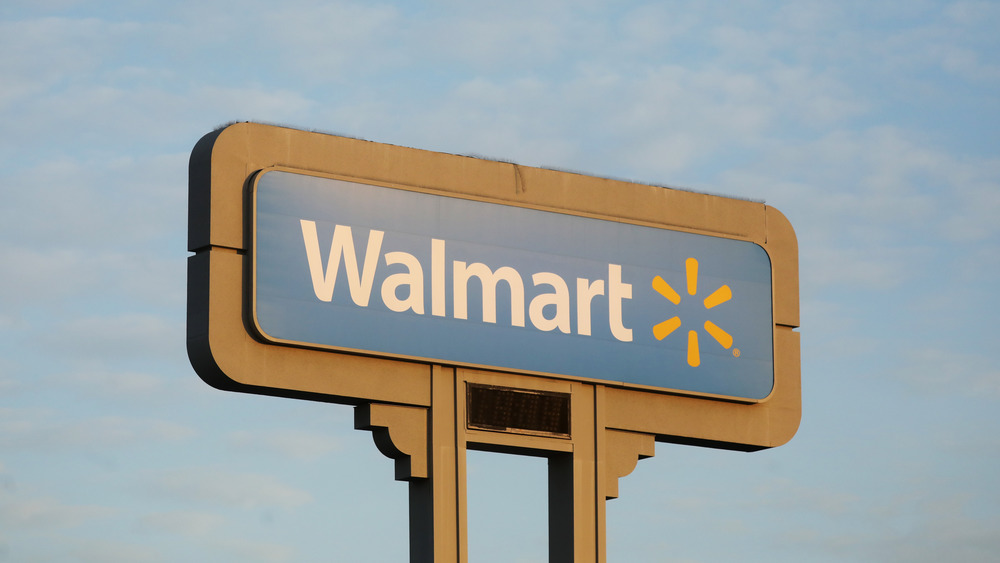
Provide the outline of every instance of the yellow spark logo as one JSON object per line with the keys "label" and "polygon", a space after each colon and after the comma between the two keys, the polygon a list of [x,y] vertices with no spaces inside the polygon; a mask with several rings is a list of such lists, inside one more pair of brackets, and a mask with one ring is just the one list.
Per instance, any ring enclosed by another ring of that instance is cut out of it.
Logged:
{"label": "yellow spark logo", "polygon": [[[652,288],[665,298],[674,304],[679,305],[682,297],[660,276],[656,276],[652,282]],[[701,362],[698,335],[697,331],[691,329],[688,334],[687,363],[693,367],[698,367]],[[703,302],[706,309],[711,309],[731,299],[732,293],[729,285],[723,285],[705,298]],[[698,261],[694,258],[687,258],[686,263],[687,293],[692,296],[697,295],[698,283]],[[682,320],[676,316],[657,324],[653,328],[653,334],[657,340],[662,340],[681,326]],[[733,344],[732,336],[710,321],[706,321],[703,328],[722,346],[728,350]]]}

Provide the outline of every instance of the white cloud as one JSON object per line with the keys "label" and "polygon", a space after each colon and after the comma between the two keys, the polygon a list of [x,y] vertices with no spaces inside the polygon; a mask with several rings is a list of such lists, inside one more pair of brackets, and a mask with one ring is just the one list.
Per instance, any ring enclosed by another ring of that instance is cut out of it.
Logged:
{"label": "white cloud", "polygon": [[10,53],[18,53],[16,57],[4,57],[0,63],[0,72],[5,78],[0,84],[0,109],[6,109],[11,104],[22,101],[53,88],[87,77],[99,67],[102,59],[113,52],[116,43],[126,38],[136,31],[136,25],[105,22],[95,18],[76,19],[51,17],[13,21],[0,21],[0,50]]}
{"label": "white cloud", "polygon": [[274,452],[283,458],[289,457],[301,460],[313,460],[326,455],[341,448],[340,440],[331,436],[289,429],[290,430],[275,430],[254,432],[250,431],[241,431],[231,432],[228,437],[228,442],[238,449],[260,453],[264,451]]}
{"label": "white cloud", "polygon": [[216,542],[216,548],[221,552],[226,554],[234,560],[243,562],[280,563],[300,561],[298,551],[295,547],[269,542],[250,540],[243,538],[237,539],[227,539]]}
{"label": "white cloud", "polygon": [[21,408],[0,408],[0,444],[9,451],[39,451],[50,452],[64,450],[86,450],[129,447],[158,442],[174,442],[187,440],[197,433],[194,429],[174,421],[109,415],[88,418],[78,414],[43,409]]}
{"label": "white cloud", "polygon": [[[259,32],[274,29],[265,12],[242,7],[244,20],[256,14],[260,19],[234,29],[232,12],[215,4],[195,3],[179,11],[178,21],[114,21],[96,18],[29,18],[14,22],[0,22],[0,47],[20,55],[3,59],[0,69],[5,79],[0,86],[0,108],[10,112],[0,144],[12,156],[60,153],[121,154],[122,145],[153,147],[188,137],[192,145],[220,114],[228,119],[249,118],[272,121],[296,120],[316,108],[313,102],[289,89],[263,87],[255,73],[261,66],[248,61],[271,54],[267,60],[283,64],[303,58],[303,52],[284,58],[274,45],[286,45],[295,31],[276,41],[266,41],[249,53],[240,53],[240,47],[261,44]],[[231,61],[224,76],[212,76],[207,80],[194,79],[207,71],[208,52]],[[338,22],[345,24],[340,33],[324,33],[328,37],[344,36],[343,29],[353,29],[350,22]],[[253,37],[243,31],[248,28],[259,30]],[[208,10],[215,18],[197,17]],[[317,30],[324,22],[313,21]]]}
{"label": "white cloud", "polygon": [[181,511],[158,512],[145,515],[139,519],[140,527],[144,530],[186,536],[206,536],[214,533],[222,528],[226,522],[226,518],[214,513],[185,510]]}
{"label": "white cloud", "polygon": [[47,334],[39,336],[37,341],[48,349],[72,353],[73,357],[93,359],[112,358],[120,359],[137,357],[151,360],[155,358],[166,359],[174,358],[183,351],[184,329],[180,321],[144,313],[125,313],[118,315],[94,316],[76,316],[64,321],[53,322],[48,328]]}
{"label": "white cloud", "polygon": [[[118,144],[112,154],[102,154],[98,156],[62,156],[57,152],[41,152],[41,158],[32,158],[28,166],[19,166],[8,172],[6,177],[17,203],[39,223],[35,228],[63,229],[77,235],[89,234],[83,226],[128,226],[133,234],[145,240],[172,230],[168,221],[185,218],[187,156],[187,147],[182,147],[183,152],[158,153],[139,155],[123,153],[121,145],[131,142],[126,136],[120,139],[108,136]],[[66,129],[65,135],[70,138],[78,132]],[[32,226],[23,220],[15,224],[24,227]]]}
{"label": "white cloud", "polygon": [[266,45],[279,46],[280,51],[272,55],[282,60],[297,73],[298,77],[308,83],[352,83],[352,74],[366,74],[371,70],[367,66],[380,66],[399,58],[388,53],[396,35],[406,27],[396,8],[388,5],[346,2],[307,5],[294,10],[283,4],[279,9],[265,9],[261,23],[254,33],[256,39]]}
{"label": "white cloud", "polygon": [[217,505],[240,509],[262,509],[275,508],[289,510],[311,503],[314,499],[310,493],[283,484],[271,475],[248,473],[240,473],[214,468],[178,468],[165,471],[156,477],[153,484],[155,490],[174,499],[190,503]]}
{"label": "white cloud", "polygon": [[1000,9],[995,2],[984,0],[959,0],[948,3],[944,10],[945,15],[957,23],[966,26],[982,26],[988,22],[1000,19]]}
{"label": "white cloud", "polygon": [[777,65],[760,73],[711,65],[690,67],[678,64],[620,65],[598,59],[550,74],[533,70],[500,79],[477,76],[455,83],[440,100],[432,100],[429,106],[407,106],[416,145],[440,146],[440,139],[448,139],[447,152],[474,152],[530,165],[550,166],[612,176],[628,169],[628,176],[645,182],[680,184],[696,170],[735,150],[763,151],[777,142],[777,129],[790,122],[816,128],[862,111],[865,106],[830,73],[819,74],[807,68]]}
{"label": "white cloud", "polygon": [[301,561],[301,555],[295,547],[272,542],[257,540],[240,535],[227,534],[227,525],[232,525],[232,520],[217,513],[189,510],[172,511],[151,513],[139,518],[139,529],[147,534],[164,534],[173,537],[172,543],[196,542],[198,552],[207,559],[270,562]]}
{"label": "white cloud", "polygon": [[754,505],[785,512],[806,513],[834,518],[842,518],[851,513],[856,512],[857,506],[863,502],[863,498],[856,493],[837,491],[821,486],[808,486],[794,481],[788,478],[780,478],[757,486],[754,493],[757,497],[753,502]]}
{"label": "white cloud", "polygon": [[24,499],[4,494],[0,488],[0,524],[9,529],[36,530],[70,528],[79,526],[112,517],[116,514],[116,509],[104,506],[88,505],[69,505],[52,498],[36,498]]}
{"label": "white cloud", "polygon": [[118,310],[130,300],[142,301],[145,310],[158,306],[164,306],[180,312],[184,299],[184,265],[179,248],[176,256],[150,256],[107,249],[90,252],[77,248],[30,248],[0,243],[0,258],[7,266],[9,275],[0,280],[0,301],[6,310],[13,313],[9,327],[34,328],[37,320],[28,320],[21,312],[34,307],[37,311],[55,311],[62,315],[69,311],[88,311],[102,302],[116,302]]}
{"label": "white cloud", "polygon": [[960,350],[953,347],[947,348],[939,346],[921,346],[904,350],[900,355],[903,363],[892,372],[894,377],[929,395],[939,395],[945,390],[950,394],[981,399],[1000,400],[1000,365],[994,356]]}
{"label": "white cloud", "polygon": [[272,89],[260,87],[228,87],[210,86],[186,93],[186,97],[196,99],[214,114],[229,115],[238,120],[251,115],[254,121],[274,122],[297,121],[306,117],[317,109],[317,102],[288,89]]}
{"label": "white cloud", "polygon": [[613,31],[623,52],[633,57],[648,57],[654,53],[673,53],[672,49],[682,49],[679,39],[698,27],[701,17],[692,11],[682,10],[664,3],[644,3],[636,6],[630,6],[617,22]]}
{"label": "white cloud", "polygon": [[[3,291],[0,299],[9,300],[11,310],[18,303],[39,301],[76,292],[80,285],[89,285],[87,280],[82,274],[88,273],[84,266],[93,261],[85,260],[85,257],[69,251],[61,250],[42,252],[0,243],[0,260],[11,266],[10,275],[4,277],[2,284]],[[67,280],[74,280],[72,284]]]}
{"label": "white cloud", "polygon": [[128,299],[180,311],[184,301],[184,271],[186,212],[186,154],[166,154],[146,157],[118,156],[112,159],[47,158],[19,169],[6,169],[0,180],[10,188],[10,204],[0,208],[0,259],[7,265],[7,274],[0,279],[0,301],[6,311],[18,312],[33,307],[64,315],[70,310],[78,311],[116,301],[118,310]]}
{"label": "white cloud", "polygon": [[158,553],[152,548],[123,541],[95,539],[67,540],[60,548],[63,557],[83,563],[103,563],[119,561],[121,562],[150,563],[165,561],[162,555]]}
{"label": "white cloud", "polygon": [[[777,150],[745,168],[724,173],[724,190],[743,189],[763,195],[790,218],[799,236],[803,281],[817,287],[840,286],[884,290],[930,275],[930,265],[950,258],[941,252],[954,241],[993,245],[1000,228],[994,219],[1000,205],[1000,186],[996,182],[998,166],[995,159],[960,157],[916,139],[901,130],[888,126],[857,133],[835,132],[813,141]],[[932,275],[944,275],[939,269]]]}
{"label": "white cloud", "polygon": [[945,171],[952,178],[954,189],[948,195],[947,205],[952,211],[943,218],[941,231],[944,236],[953,241],[960,243],[983,241],[1000,235],[1000,221],[996,221],[1000,213],[1000,159],[993,159],[986,161],[961,161],[954,163]]}
{"label": "white cloud", "polygon": [[23,383],[19,377],[13,375],[14,370],[11,366],[12,362],[7,361],[0,359],[0,396],[11,398],[15,396],[23,387]]}
{"label": "white cloud", "polygon": [[810,286],[812,290],[819,288],[863,288],[868,290],[883,291],[898,288],[907,284],[918,271],[918,264],[927,263],[928,253],[920,250],[907,248],[897,249],[882,247],[876,244],[840,246],[823,241],[817,246],[805,245],[807,250],[800,258],[800,277],[802,284]]}
{"label": "white cloud", "polygon": [[436,58],[456,60],[472,68],[506,69],[515,68],[519,65],[548,65],[561,58],[568,49],[575,48],[590,50],[591,46],[579,40],[585,38],[589,41],[596,39],[597,29],[580,28],[578,20],[570,13],[561,13],[557,21],[551,14],[537,14],[528,14],[504,10],[486,16],[480,12],[475,13],[465,12],[457,16],[434,21],[434,25],[426,30],[435,48],[430,54]]}
{"label": "white cloud", "polygon": [[135,372],[121,372],[106,370],[89,370],[87,371],[76,371],[68,373],[59,379],[76,387],[79,392],[94,393],[112,397],[121,400],[134,400],[138,398],[148,398],[160,396],[166,391],[167,383],[165,379],[159,376],[147,373]]}
{"label": "white cloud", "polygon": [[[906,562],[931,563],[946,560],[951,561],[972,562],[989,560],[1000,547],[999,530],[994,520],[969,513],[967,494],[933,493],[912,496],[906,499],[892,498],[880,503],[867,503],[865,509],[877,518],[864,518],[868,525],[821,529],[807,528],[802,525],[788,527],[783,539],[784,547],[801,547],[818,556],[824,554],[843,560],[863,559],[902,563]],[[864,515],[858,514],[854,517],[860,520]]]}

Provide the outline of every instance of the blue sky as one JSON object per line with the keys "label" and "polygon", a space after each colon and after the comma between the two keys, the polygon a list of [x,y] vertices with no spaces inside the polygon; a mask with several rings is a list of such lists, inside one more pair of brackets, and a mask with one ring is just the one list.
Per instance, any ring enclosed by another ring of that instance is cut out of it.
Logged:
{"label": "blue sky", "polygon": [[[620,481],[620,498],[608,504],[608,561],[983,561],[1000,552],[1000,361],[997,357],[1000,269],[1000,3],[987,1],[829,2],[343,2],[6,0],[0,8],[0,384],[0,561],[406,561],[406,489],[366,432],[354,431],[350,407],[228,393],[212,390],[195,375],[184,352],[187,157],[199,137],[229,120],[252,120],[351,135],[376,141],[765,200],[787,215],[798,233],[801,265],[803,418],[797,437],[780,448],[749,454],[657,444],[656,455]],[[545,561],[544,462],[475,452],[469,456],[470,548],[473,561]]]}

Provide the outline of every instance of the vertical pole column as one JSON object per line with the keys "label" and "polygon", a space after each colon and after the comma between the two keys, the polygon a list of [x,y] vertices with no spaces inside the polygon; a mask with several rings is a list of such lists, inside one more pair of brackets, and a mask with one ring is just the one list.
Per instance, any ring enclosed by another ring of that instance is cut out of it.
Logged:
{"label": "vertical pole column", "polygon": [[409,485],[410,563],[468,563],[467,537],[466,478],[466,444],[457,419],[456,403],[459,399],[455,369],[434,365],[431,376],[432,407],[429,412],[428,444],[429,458],[429,475],[427,479],[411,479]]}
{"label": "vertical pole column", "polygon": [[591,387],[593,391],[593,417],[592,426],[594,438],[595,481],[594,492],[594,503],[596,515],[595,544],[595,563],[606,563],[607,557],[606,529],[608,490],[608,484],[609,476],[617,486],[617,476],[611,476],[608,465],[609,443],[606,426],[604,386]]}
{"label": "vertical pole column", "polygon": [[554,453],[549,456],[548,486],[549,494],[549,563],[596,563],[604,560],[603,548],[604,542],[604,497],[598,489],[598,471],[597,440],[598,432],[604,430],[596,427],[597,403],[594,385],[574,384],[572,397],[571,428],[573,438],[573,451],[569,453]]}

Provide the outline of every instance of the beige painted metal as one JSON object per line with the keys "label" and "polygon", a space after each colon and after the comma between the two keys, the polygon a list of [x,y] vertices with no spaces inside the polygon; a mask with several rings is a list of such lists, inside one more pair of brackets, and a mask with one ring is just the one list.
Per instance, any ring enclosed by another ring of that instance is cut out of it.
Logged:
{"label": "beige painted metal", "polygon": [[[396,461],[396,478],[409,481],[411,561],[467,561],[465,451],[479,449],[547,457],[549,465],[550,561],[605,561],[605,500],[618,496],[617,479],[631,472],[639,459],[653,455],[654,440],[749,451],[782,445],[794,435],[800,419],[799,316],[797,243],[791,225],[777,210],[764,204],[474,158],[425,151],[254,123],[236,123],[204,136],[191,155],[190,178],[188,349],[191,362],[205,382],[222,389],[356,405],[356,428],[372,431],[379,450]],[[767,251],[772,261],[775,383],[770,397],[751,403],[616,384],[481,370],[269,344],[256,337],[249,316],[248,185],[254,173],[275,166],[448,195],[755,242]],[[466,423],[466,385],[473,383],[571,394],[570,437],[543,436],[469,429]]]}

